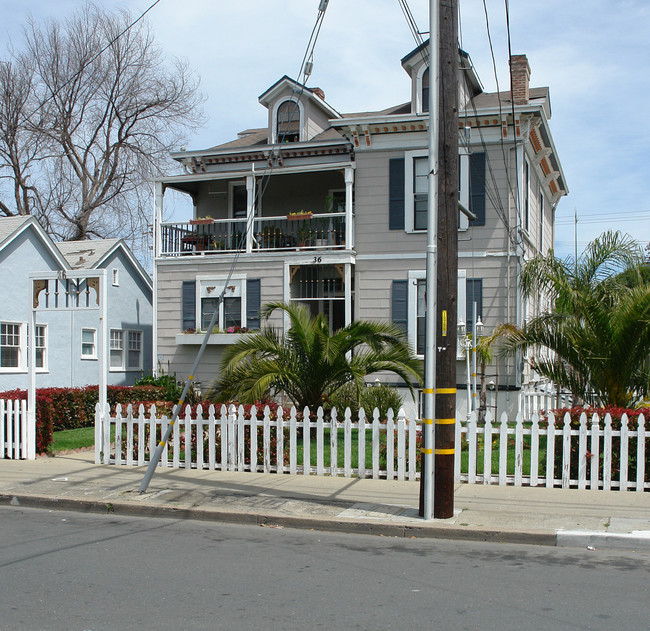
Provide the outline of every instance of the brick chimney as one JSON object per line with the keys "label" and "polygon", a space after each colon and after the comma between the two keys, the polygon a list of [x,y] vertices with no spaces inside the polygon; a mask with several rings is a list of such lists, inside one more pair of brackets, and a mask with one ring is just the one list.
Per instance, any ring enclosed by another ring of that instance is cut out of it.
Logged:
{"label": "brick chimney", "polygon": [[315,88],[311,88],[311,92],[320,98],[320,99],[324,101],[325,99],[325,95],[323,90],[319,87],[313,87]]}
{"label": "brick chimney", "polygon": [[510,60],[511,72],[511,83],[512,97],[515,105],[527,105],[529,102],[529,85],[531,70],[526,55],[512,55]]}

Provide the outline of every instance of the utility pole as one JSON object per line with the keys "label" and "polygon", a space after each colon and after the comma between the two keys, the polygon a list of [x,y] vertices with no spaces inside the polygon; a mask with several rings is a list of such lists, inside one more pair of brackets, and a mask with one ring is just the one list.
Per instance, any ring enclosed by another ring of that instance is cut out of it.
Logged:
{"label": "utility pole", "polygon": [[458,181],[458,76],[459,70],[458,43],[457,0],[441,0],[439,26],[440,50],[440,107],[438,229],[437,240],[438,248],[437,285],[437,340],[435,420],[435,441],[434,518],[452,518],[454,509],[454,466],[455,456],[457,320],[458,246]]}
{"label": "utility pole", "polygon": [[435,417],[436,339],[435,303],[437,275],[437,223],[439,159],[440,80],[438,71],[440,46],[438,37],[439,29],[439,0],[430,0],[429,81],[430,89],[429,93],[428,194],[426,266],[426,295],[424,383],[423,445],[421,463],[420,505],[419,514],[426,520],[432,519],[434,510],[434,454],[435,444],[434,421]]}

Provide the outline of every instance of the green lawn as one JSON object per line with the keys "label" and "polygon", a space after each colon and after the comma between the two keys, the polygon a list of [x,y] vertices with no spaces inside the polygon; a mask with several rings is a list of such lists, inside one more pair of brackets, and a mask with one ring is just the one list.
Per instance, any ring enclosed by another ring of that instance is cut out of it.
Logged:
{"label": "green lawn", "polygon": [[94,447],[94,427],[88,427],[69,430],[57,431],[53,432],[53,441],[50,446],[49,450],[53,453],[81,448],[90,447]]}
{"label": "green lawn", "polygon": [[[54,439],[50,449],[52,453],[94,446],[94,427],[76,429],[54,432]],[[325,428],[324,433],[323,467],[327,469],[331,466],[330,437],[330,430]],[[337,446],[337,466],[341,469],[344,465],[344,429],[338,429]],[[523,475],[530,475],[530,436],[524,436],[523,467]],[[351,468],[358,468],[358,432],[353,430],[351,434]],[[366,435],[365,465],[367,470],[372,470],[372,432],[368,430]],[[492,448],[492,474],[496,475],[499,471],[499,440],[496,436]],[[484,458],[483,437],[479,435],[477,454],[477,474],[482,475]],[[545,437],[540,437],[539,475],[543,476],[545,472],[545,460],[546,456]],[[509,445],[507,457],[507,474],[514,475],[515,455],[513,445]],[[314,437],[310,441],[310,467],[315,467],[317,463],[317,442]],[[466,442],[463,441],[461,457],[461,472],[467,472],[469,456]],[[385,435],[381,434],[380,469],[386,469],[386,446]],[[303,440],[299,437],[297,441],[297,456],[298,466],[303,466]],[[288,436],[285,441],[285,448],[289,446]],[[257,445],[261,446],[261,435]],[[184,460],[184,452],[179,457]],[[397,458],[393,465],[397,468]],[[183,441],[181,441],[181,451],[183,446]]]}

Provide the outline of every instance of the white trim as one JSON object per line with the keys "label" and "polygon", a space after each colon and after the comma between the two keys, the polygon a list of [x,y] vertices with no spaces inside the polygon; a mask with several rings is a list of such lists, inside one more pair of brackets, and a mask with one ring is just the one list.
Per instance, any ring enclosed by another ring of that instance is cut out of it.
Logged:
{"label": "white trim", "polygon": [[[35,326],[34,341],[35,349],[42,348],[43,352],[43,366],[35,366],[35,371],[38,373],[49,373],[48,364],[48,360],[49,356],[48,347],[49,340],[48,325],[46,324],[38,324],[38,322]],[[36,329],[41,328],[44,330],[43,335],[44,341],[44,345],[41,347],[36,347],[36,337],[37,339],[36,330]]]}
{"label": "white trim", "polygon": [[9,366],[5,367],[0,366],[0,374],[17,374],[27,372],[28,367],[27,360],[27,323],[18,321],[8,321],[2,320],[0,325],[18,326],[18,346],[10,346],[9,348],[18,348],[18,366],[12,367]]}
{"label": "white trim", "polygon": [[[247,190],[247,181],[245,178],[243,179],[228,180],[228,217],[234,219],[234,189],[237,187],[241,187]],[[247,216],[247,209],[244,210],[245,214],[241,217],[237,217],[237,219],[245,219]]]}
{"label": "white trim", "polygon": [[299,99],[295,99],[291,96],[289,96],[280,100],[273,106],[271,134],[271,144],[278,144],[281,146],[286,143],[279,143],[277,131],[277,116],[279,108],[283,103],[289,102],[298,106],[299,110],[299,142],[306,138],[306,123],[304,107]]}
{"label": "white trim", "polygon": [[[228,286],[234,286],[233,297],[239,297],[241,300],[241,327],[247,327],[247,295],[246,286],[247,274],[234,274],[228,279],[227,275],[219,275],[212,274],[208,275],[196,275],[196,303],[195,320],[198,326],[198,330],[202,330],[202,298],[217,298],[225,287],[225,283],[228,282]],[[224,306],[222,302],[219,308],[219,314],[217,320],[216,327],[220,329],[224,329]],[[229,297],[227,294],[223,297]]]}
{"label": "white trim", "polygon": [[[97,329],[89,327],[82,327],[80,337],[80,358],[83,360],[98,360],[97,349]],[[93,334],[93,355],[84,355],[83,350],[84,345],[83,334],[84,331],[91,331]]]}
{"label": "white trim", "polygon": [[111,273],[112,286],[117,287],[119,287],[119,268],[112,268]]}
{"label": "white trim", "polygon": [[[409,270],[408,275],[407,310],[407,323],[408,343],[413,350],[417,355],[417,281],[426,279],[426,270]],[[422,358],[423,354],[419,354],[418,357]]]}
{"label": "white trim", "polygon": [[414,158],[426,158],[428,155],[428,149],[409,151],[404,153],[405,165],[405,178],[404,201],[405,223],[405,233],[426,234],[426,229],[415,230],[414,225]]}
{"label": "white trim", "polygon": [[422,90],[423,76],[425,72],[429,67],[427,63],[422,63],[420,68],[418,70],[415,80],[415,110],[417,114],[425,115],[428,116],[429,114],[427,110],[425,113],[422,102]]}
{"label": "white trim", "polygon": [[[415,260],[424,260],[427,254],[423,252],[406,252],[404,253],[378,254],[365,254],[356,256],[356,261],[385,260],[402,260],[406,259]],[[459,252],[458,257],[461,258],[496,258],[512,256],[512,253],[498,251],[492,252],[485,251],[483,252]]]}
{"label": "white trim", "polygon": [[[409,345],[417,355],[417,280],[426,280],[426,270],[408,270],[408,277],[407,308],[407,332]],[[458,269],[457,292],[457,316],[462,316],[464,321],[464,315],[466,311],[466,289],[467,271],[464,269]],[[456,335],[457,324],[449,323],[450,330],[450,334]],[[460,348],[457,345],[457,361],[464,358]],[[422,353],[417,357],[422,358]]]}

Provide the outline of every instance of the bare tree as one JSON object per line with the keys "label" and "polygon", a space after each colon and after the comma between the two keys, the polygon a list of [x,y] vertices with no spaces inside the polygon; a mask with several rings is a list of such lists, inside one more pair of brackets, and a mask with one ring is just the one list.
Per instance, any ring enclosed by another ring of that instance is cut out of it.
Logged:
{"label": "bare tree", "polygon": [[24,31],[24,50],[10,53],[10,61],[0,64],[0,172],[6,194],[0,202],[0,214],[35,214],[54,237],[71,240],[118,236],[134,239],[143,233],[150,218],[149,195],[142,193],[147,181],[169,166],[169,151],[181,144],[187,132],[203,124],[198,80],[185,61],[167,61],[144,20],[135,24],[127,11],[112,13],[90,2],[64,22],[52,19],[40,25],[30,17]]}

